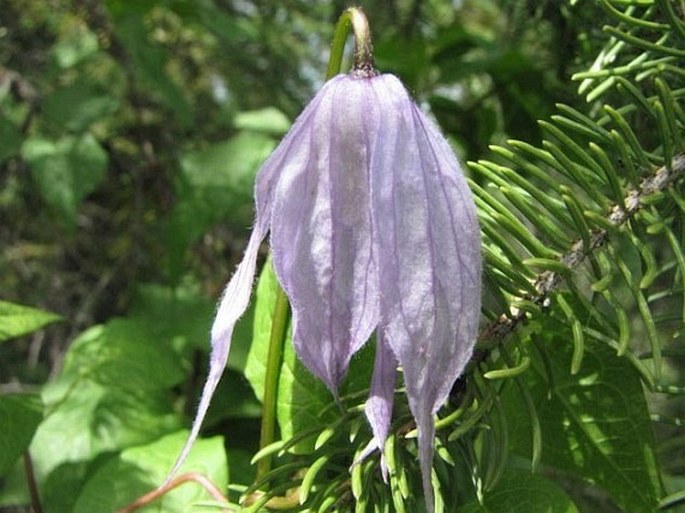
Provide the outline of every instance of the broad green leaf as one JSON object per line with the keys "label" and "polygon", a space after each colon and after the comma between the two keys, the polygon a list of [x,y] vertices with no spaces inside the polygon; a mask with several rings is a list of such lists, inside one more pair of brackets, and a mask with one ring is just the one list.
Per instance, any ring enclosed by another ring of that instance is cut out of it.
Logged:
{"label": "broad green leaf", "polygon": [[27,449],[39,424],[43,418],[43,405],[39,395],[35,394],[10,394],[0,396],[0,435],[0,477],[4,476],[13,466],[17,460]]}
{"label": "broad green leaf", "polygon": [[79,137],[68,136],[56,141],[39,138],[30,138],[23,145],[22,154],[31,167],[33,176],[43,198],[62,215],[62,220],[66,227],[71,229],[75,227],[77,211],[82,200],[97,187],[104,177],[107,163],[107,155],[96,140],[90,133]]}
{"label": "broad green leaf", "polygon": [[[339,409],[330,407],[333,400],[332,394],[323,383],[317,378],[301,363],[294,350],[289,327],[283,354],[283,361],[280,372],[278,394],[277,416],[282,438],[287,439],[299,432],[334,420],[339,414]],[[252,345],[245,369],[245,374],[253,388],[257,397],[262,398],[264,394],[264,382],[273,311],[277,287],[277,282],[270,261],[264,267],[257,286],[253,338]],[[368,344],[352,360],[348,374],[341,387],[341,396],[369,388],[373,362],[372,344]],[[312,448],[314,440],[306,440],[297,446],[298,450],[305,452]],[[325,408],[326,413],[321,415]]]}
{"label": "broad green leaf", "polygon": [[113,319],[104,326],[91,328],[72,343],[65,358],[63,376],[85,376],[105,386],[129,388],[140,391],[165,389],[179,384],[184,378],[182,363],[171,347],[171,340],[160,337],[154,326],[144,320],[136,319]]}
{"label": "broad green leaf", "polygon": [[102,464],[110,459],[111,455],[107,453],[95,458],[74,463],[69,462],[61,464],[46,477],[40,485],[41,499],[45,508],[45,513],[73,513],[75,503],[87,480]]}
{"label": "broad green leaf", "polygon": [[108,387],[86,378],[65,383],[61,382],[45,386],[43,395],[46,406],[46,418],[39,427],[31,445],[31,450],[37,475],[42,479],[61,464],[88,461],[103,453],[149,442],[180,427],[178,417],[171,405],[167,393],[162,390],[155,391],[149,390],[139,391],[126,387],[123,381],[120,388]]}
{"label": "broad green leaf", "polygon": [[[530,393],[534,400],[542,431],[542,464],[591,482],[604,489],[621,508],[630,513],[645,513],[653,511],[662,492],[650,419],[639,375],[626,359],[617,356],[615,350],[598,343],[587,344],[583,361],[578,374],[570,375],[572,344],[556,339],[564,328],[555,325],[546,331],[553,355],[546,370],[540,357],[534,352],[531,368],[526,374]],[[520,413],[526,410],[513,385],[505,394],[504,401],[508,411],[508,417],[517,420],[509,423],[511,431],[510,443],[513,450],[522,456],[531,457],[531,444],[530,423],[528,417]]]}
{"label": "broad green leaf", "polygon": [[[155,284],[142,284],[136,290],[128,315],[135,321],[143,323],[150,337],[166,340],[175,353],[180,356],[186,353],[187,348],[200,349],[208,354],[210,349],[209,333],[216,310],[215,301],[199,291],[185,285],[174,287],[166,287]],[[254,305],[252,303],[235,327],[230,356],[227,367],[241,373],[246,362],[252,336],[252,324]],[[214,403],[219,400],[215,396]]]}
{"label": "broad green leaf", "polygon": [[[155,284],[143,284],[137,288],[129,313],[132,319],[145,323],[151,336],[171,341],[175,352],[181,355],[185,347],[199,348],[209,354],[210,346],[210,330],[216,310],[215,300],[208,298],[205,294],[186,286],[166,287]],[[250,346],[254,305],[250,305],[235,327],[228,368],[242,373]]]}
{"label": "broad green leaf", "polygon": [[[334,420],[339,414],[339,409],[329,408],[326,414],[322,417],[322,411],[333,402],[332,395],[321,381],[317,378],[301,363],[294,350],[292,343],[291,334],[289,334],[284,351],[279,383],[278,393],[277,416],[282,438],[286,440],[299,432]],[[308,439],[298,446],[301,451],[313,447],[314,439]]]}
{"label": "broad green leaf", "polygon": [[457,508],[456,513],[578,513],[578,509],[564,491],[558,485],[542,476],[522,470],[507,469],[504,473],[495,488],[485,493],[481,503],[474,502]]}
{"label": "broad green leaf", "polygon": [[[181,158],[182,182],[179,192],[199,193],[202,200],[209,202],[212,209],[218,210],[220,216],[241,207],[251,214],[253,210],[252,205],[254,179],[259,168],[275,146],[274,140],[261,134],[246,132],[242,132],[226,141],[214,144],[202,150],[185,153]],[[244,220],[251,221],[252,216],[248,215]]]}
{"label": "broad green leaf", "polygon": [[170,271],[172,278],[177,278],[183,270],[183,260],[186,249],[215,223],[224,219],[234,226],[247,227],[251,225],[254,211],[253,198],[253,187],[255,176],[259,168],[275,146],[274,140],[260,133],[243,132],[224,142],[217,143],[202,150],[185,153],[181,159],[181,175],[177,190],[179,200],[171,216],[169,224],[170,254]]}
{"label": "broad green leaf", "polygon": [[46,97],[43,106],[44,117],[58,127],[77,132],[85,131],[91,124],[114,113],[119,105],[119,100],[107,89],[84,78],[83,78],[73,84],[59,88]]}
{"label": "broad green leaf", "polygon": [[172,340],[156,336],[154,326],[144,320],[115,319],[103,326],[96,326],[86,331],[73,342],[65,358],[63,369],[57,380],[46,385],[43,390],[43,399],[46,404],[46,419],[39,427],[32,445],[38,475],[46,475],[60,464],[84,461],[103,453],[149,442],[179,427],[179,420],[169,397],[168,389],[179,384],[184,378],[182,361],[172,348]]}
{"label": "broad green leaf", "polygon": [[288,118],[280,111],[272,106],[258,110],[241,112],[237,114],[234,119],[234,124],[236,128],[243,130],[266,133],[276,135],[284,135],[289,129],[291,124]]}
{"label": "broad green leaf", "polygon": [[36,331],[48,324],[63,320],[60,316],[49,312],[4,301],[0,301],[0,342]]}
{"label": "broad green leaf", "polygon": [[[161,485],[174,462],[188,436],[188,431],[182,430],[168,435],[147,445],[129,448],[104,463],[84,485],[73,508],[73,513],[112,513],[129,504],[142,495],[151,491]],[[221,490],[227,486],[228,478],[226,455],[221,437],[198,440],[178,475],[188,472],[196,472],[208,478]],[[184,513],[195,511],[193,504],[211,499],[209,495],[200,485],[190,482],[180,486],[144,508],[137,510],[141,513],[163,512],[168,513]]]}
{"label": "broad green leaf", "polygon": [[[332,419],[336,411],[330,410],[327,419],[319,419],[318,415],[332,400],[331,394],[323,383],[314,376],[298,361],[292,345],[290,326],[284,348],[278,392],[277,416],[282,438],[288,439],[301,429],[312,427]],[[274,304],[278,285],[270,260],[264,267],[259,279],[256,291],[254,324],[252,344],[245,369],[245,375],[253,388],[257,397],[261,399],[264,397],[264,385]],[[304,452],[311,448],[312,440],[307,440],[297,448]]]}

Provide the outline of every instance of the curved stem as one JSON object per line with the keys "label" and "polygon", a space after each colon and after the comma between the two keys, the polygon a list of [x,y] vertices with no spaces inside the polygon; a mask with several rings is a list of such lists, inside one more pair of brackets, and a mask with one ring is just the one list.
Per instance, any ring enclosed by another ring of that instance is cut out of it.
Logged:
{"label": "curved stem", "polygon": [[[115,513],[132,513],[143,507],[148,505],[177,487],[185,483],[194,482],[200,485],[217,501],[223,503],[228,504],[228,500],[212,481],[203,475],[195,472],[190,472],[178,476],[169,483],[155,490],[144,495],[125,507]],[[234,511],[232,510],[224,509],[221,511]]]}
{"label": "curved stem", "polygon": [[373,76],[377,74],[374,66],[373,55],[373,49],[371,41],[371,34],[367,18],[360,7],[350,7],[343,12],[338,20],[331,45],[331,51],[326,76],[327,80],[338,74],[341,69],[343,53],[350,26],[354,33],[355,42],[353,72],[365,76]]}

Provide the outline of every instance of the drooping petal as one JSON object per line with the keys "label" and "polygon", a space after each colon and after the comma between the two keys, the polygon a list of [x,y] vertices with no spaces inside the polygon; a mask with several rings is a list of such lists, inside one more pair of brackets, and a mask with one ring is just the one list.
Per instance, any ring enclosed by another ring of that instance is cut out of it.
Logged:
{"label": "drooping petal", "polygon": [[[301,150],[294,142],[298,140],[301,133],[306,132],[310,115],[305,112],[295,122],[288,134],[265,162],[257,175],[255,189],[256,221],[243,258],[222,294],[211,331],[211,350],[208,376],[205,382],[196,414],[189,437],[167,478],[165,484],[170,481],[186,459],[198,435],[212,398],[227,362],[230,351],[233,330],[237,321],[243,314],[248,306],[256,269],[256,262],[259,246],[268,232],[271,219],[273,193],[284,163],[302,157]],[[315,99],[312,104],[317,105]]]}
{"label": "drooping petal", "polygon": [[308,126],[293,142],[298,158],[285,160],[276,188],[273,208],[271,241],[275,271],[290,300],[293,311],[293,340],[296,351],[302,362],[336,394],[338,386],[345,374],[351,357],[366,341],[377,324],[378,317],[377,266],[372,242],[373,238],[369,199],[369,154],[364,123],[365,117],[364,90],[356,80],[347,76],[338,76],[327,82],[303,114],[311,116]]}
{"label": "drooping petal", "polygon": [[460,166],[444,138],[413,102],[400,82],[394,76],[382,75],[371,82],[385,119],[383,123],[387,130],[377,132],[371,156],[371,181],[373,221],[379,257],[380,324],[403,370],[409,405],[418,426],[420,459],[427,509],[433,511],[431,476],[434,440],[434,416],[471,356],[476,337],[480,308],[480,282],[481,264],[479,231],[474,204]]}
{"label": "drooping petal", "polygon": [[250,237],[244,257],[224,291],[211,332],[211,338],[212,346],[208,376],[205,382],[197,412],[191,430],[189,437],[167,478],[167,484],[181,466],[187,457],[197,437],[211,400],[226,365],[229,353],[232,334],[235,323],[244,312],[248,305],[255,273],[257,253],[261,242],[266,234],[259,216],[257,223]]}
{"label": "drooping petal", "polygon": [[387,483],[387,475],[388,471],[383,450],[390,428],[393,406],[394,391],[396,379],[397,360],[382,331],[378,329],[374,367],[369,396],[365,404],[365,413],[372,428],[374,439],[367,450],[362,455],[362,459],[374,449],[379,449],[381,456],[381,470],[384,479]]}

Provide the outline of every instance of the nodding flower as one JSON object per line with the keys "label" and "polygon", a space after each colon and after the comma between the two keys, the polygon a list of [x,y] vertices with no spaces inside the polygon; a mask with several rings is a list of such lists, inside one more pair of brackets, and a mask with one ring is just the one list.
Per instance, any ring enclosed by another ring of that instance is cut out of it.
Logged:
{"label": "nodding flower", "polygon": [[293,342],[298,357],[337,397],[337,388],[346,374],[351,357],[376,333],[376,360],[366,411],[373,433],[373,447],[382,450],[389,431],[397,367],[401,367],[409,405],[418,429],[419,456],[428,511],[434,510],[431,477],[435,430],[434,416],[470,358],[477,334],[480,309],[481,267],[480,234],[473,200],[457,158],[439,130],[417,107],[400,81],[391,74],[379,74],[369,67],[331,78],[313,98],[257,175],[255,188],[256,220],[242,261],[225,289],[212,329],[210,370],[190,437],[173,471],[177,470],[196,437],[227,360],[234,324],[247,308],[254,279],[258,247],[269,231],[275,273],[291,304],[293,315]]}

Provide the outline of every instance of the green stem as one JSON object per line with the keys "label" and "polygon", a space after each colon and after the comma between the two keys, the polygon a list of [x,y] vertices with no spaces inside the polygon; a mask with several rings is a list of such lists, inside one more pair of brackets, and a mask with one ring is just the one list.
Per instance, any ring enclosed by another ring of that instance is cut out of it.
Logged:
{"label": "green stem", "polygon": [[[264,387],[264,394],[262,410],[260,446],[260,450],[274,442],[275,435],[277,398],[278,386],[283,349],[286,338],[290,312],[288,299],[282,288],[277,285],[276,296],[273,314],[266,368]],[[256,479],[264,477],[271,470],[271,457],[264,457],[258,463]]]}
{"label": "green stem", "polygon": [[[290,312],[288,300],[282,288],[278,286],[276,296],[271,329],[265,379],[261,426],[260,450],[274,442],[276,421],[276,410],[278,383],[284,345],[286,338]],[[368,22],[362,10],[356,7],[350,7],[343,12],[338,21],[331,46],[331,51],[326,76],[327,80],[338,74],[341,69],[345,43],[351,26],[354,32],[355,41],[354,62],[351,72],[364,77],[374,76],[376,72],[373,63],[371,39]],[[271,469],[271,457],[264,457],[259,461],[257,471],[257,480],[265,476]]]}
{"label": "green stem", "polygon": [[344,49],[350,27],[354,30],[355,43],[353,71],[365,75],[372,76],[376,74],[373,59],[370,28],[366,17],[361,8],[357,7],[350,7],[342,13],[337,23],[331,46],[329,62],[326,74],[326,81],[340,73]]}

